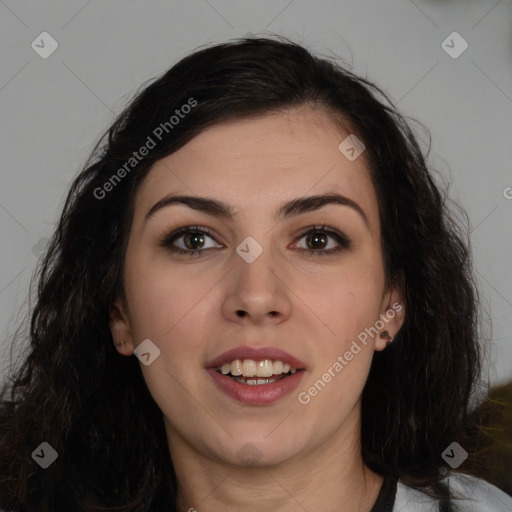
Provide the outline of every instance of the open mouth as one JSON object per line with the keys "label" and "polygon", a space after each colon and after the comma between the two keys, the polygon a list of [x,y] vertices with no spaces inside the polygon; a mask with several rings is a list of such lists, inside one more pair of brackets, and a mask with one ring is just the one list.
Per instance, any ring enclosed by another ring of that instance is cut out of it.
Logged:
{"label": "open mouth", "polygon": [[257,350],[249,347],[239,347],[226,352],[206,365],[206,369],[212,377],[217,388],[233,400],[252,406],[265,406],[274,403],[292,393],[299,385],[306,372],[306,366],[301,361],[281,350],[270,347]]}
{"label": "open mouth", "polygon": [[239,383],[253,386],[258,385],[264,385],[274,383],[294,374],[299,370],[293,368],[287,363],[277,360],[273,361],[268,359],[257,361],[249,359],[240,360],[240,358],[224,364],[219,368],[215,368],[217,372],[234,380]]}
{"label": "open mouth", "polygon": [[[268,384],[276,382],[296,373],[289,371],[291,372],[272,375],[272,376],[267,378],[255,377],[234,376],[229,373],[224,375],[231,378],[237,382],[242,384],[253,385],[257,385]],[[222,371],[217,370],[219,374]]]}

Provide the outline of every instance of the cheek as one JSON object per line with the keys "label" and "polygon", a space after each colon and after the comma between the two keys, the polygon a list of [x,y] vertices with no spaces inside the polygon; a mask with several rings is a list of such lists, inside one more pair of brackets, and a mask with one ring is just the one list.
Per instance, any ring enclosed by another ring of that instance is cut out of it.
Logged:
{"label": "cheek", "polygon": [[[311,300],[318,303],[318,316],[324,325],[318,332],[324,334],[316,336],[314,341],[316,357],[308,379],[304,381],[297,398],[301,405],[307,405],[307,409],[313,415],[324,418],[325,424],[333,427],[347,415],[356,405],[366,382],[374,352],[374,335],[370,329],[379,318],[380,294],[382,290],[378,277],[360,273],[347,272],[331,285],[329,294],[320,294]],[[336,412],[325,419],[325,410],[334,407]]]}
{"label": "cheek", "polygon": [[137,264],[126,264],[126,291],[129,302],[131,324],[135,347],[145,339],[149,339],[160,349],[160,354],[153,364],[141,367],[146,383],[153,397],[161,409],[169,417],[173,417],[174,405],[179,410],[184,410],[190,406],[190,396],[201,396],[201,390],[195,388],[196,384],[190,377],[201,361],[198,356],[204,349],[205,337],[211,333],[208,322],[213,316],[215,297],[211,292],[219,278],[203,272],[189,272],[168,263],[164,265],[153,262],[141,263],[142,257]]}
{"label": "cheek", "polygon": [[364,264],[362,260],[357,261],[354,259],[353,263],[331,273],[320,279],[316,278],[309,280],[304,294],[309,297],[308,305],[314,305],[314,309],[319,312],[330,328],[327,332],[340,341],[353,337],[366,328],[374,324],[378,317],[382,299],[384,280],[383,270],[380,266],[372,264]]}
{"label": "cheek", "polygon": [[314,304],[316,316],[323,324],[314,339],[316,358],[314,367],[304,390],[310,398],[322,395],[317,401],[315,398],[316,407],[334,402],[340,405],[344,403],[350,408],[357,400],[366,381],[373,354],[375,332],[371,330],[379,317],[384,281],[383,269],[378,265],[372,264],[373,259],[360,257],[352,260],[343,268],[320,279],[308,281],[309,297],[308,304]]}
{"label": "cheek", "polygon": [[[131,323],[135,345],[147,337],[168,351],[174,349],[174,344],[181,348],[185,343],[189,349],[191,341],[200,339],[204,332],[204,325],[210,315],[209,311],[212,306],[211,291],[217,279],[205,272],[188,272],[182,268],[168,264],[163,266],[157,262],[143,262],[143,258],[127,260],[125,285],[129,304]],[[169,341],[179,339],[180,343],[176,344]]]}

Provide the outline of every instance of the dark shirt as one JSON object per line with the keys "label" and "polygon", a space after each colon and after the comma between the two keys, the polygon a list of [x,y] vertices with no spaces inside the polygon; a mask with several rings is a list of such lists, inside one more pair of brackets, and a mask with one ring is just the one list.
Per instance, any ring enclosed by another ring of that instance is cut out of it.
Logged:
{"label": "dark shirt", "polygon": [[391,478],[385,477],[382,486],[378,495],[375,503],[370,512],[392,512],[394,504],[397,487],[397,481]]}

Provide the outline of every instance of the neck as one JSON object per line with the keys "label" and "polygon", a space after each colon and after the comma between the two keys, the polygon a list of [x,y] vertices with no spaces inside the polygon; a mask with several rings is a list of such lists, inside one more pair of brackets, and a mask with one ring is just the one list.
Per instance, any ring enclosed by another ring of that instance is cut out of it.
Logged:
{"label": "neck", "polygon": [[361,456],[358,420],[351,425],[345,424],[343,428],[309,453],[297,455],[277,465],[246,467],[227,464],[217,458],[207,457],[197,452],[167,424],[168,440],[178,484],[178,495],[177,504],[179,512],[189,512],[195,509],[199,512],[233,512],[237,511],[258,512],[269,510],[276,512],[295,512],[299,510],[347,511],[370,512],[382,485],[383,479],[364,466]]}

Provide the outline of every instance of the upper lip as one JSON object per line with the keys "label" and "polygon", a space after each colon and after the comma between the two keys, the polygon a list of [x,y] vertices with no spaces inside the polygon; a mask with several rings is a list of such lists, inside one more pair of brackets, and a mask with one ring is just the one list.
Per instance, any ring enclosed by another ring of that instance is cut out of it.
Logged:
{"label": "upper lip", "polygon": [[272,360],[278,360],[288,364],[293,368],[298,369],[305,369],[305,364],[301,361],[288,353],[280,349],[272,347],[254,348],[247,346],[243,346],[228,350],[207,363],[207,368],[218,368],[226,363],[230,363],[234,360],[239,359],[241,360],[248,359],[259,361],[267,359]]}

